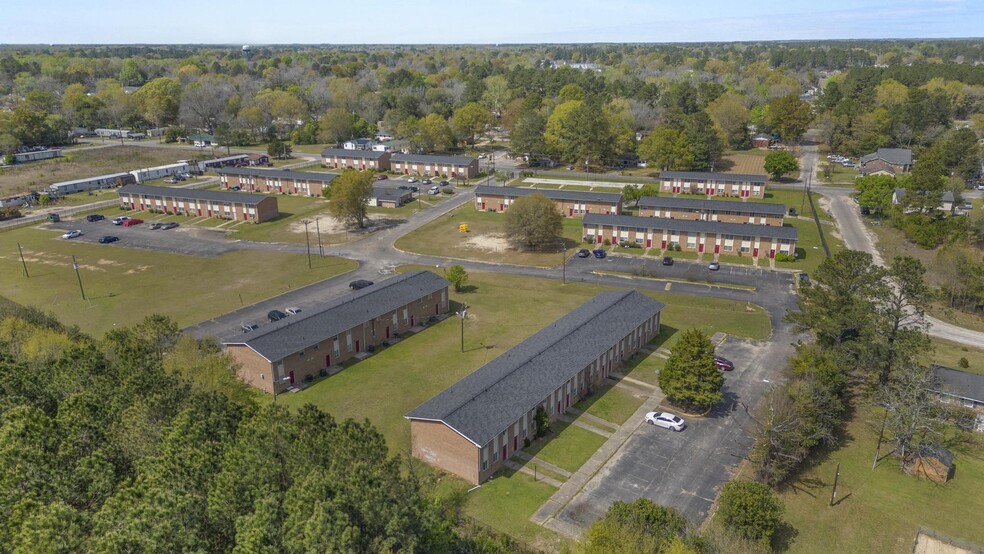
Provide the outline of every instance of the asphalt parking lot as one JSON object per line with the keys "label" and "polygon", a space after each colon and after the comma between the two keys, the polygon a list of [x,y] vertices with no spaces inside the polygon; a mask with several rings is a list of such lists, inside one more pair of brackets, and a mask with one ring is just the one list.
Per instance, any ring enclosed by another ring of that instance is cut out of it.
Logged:
{"label": "asphalt parking lot", "polygon": [[632,435],[605,465],[559,513],[558,518],[584,529],[603,515],[615,500],[630,501],[643,497],[662,505],[675,507],[693,521],[699,522],[705,519],[720,488],[729,478],[753,443],[754,425],[743,406],[754,407],[771,385],[792,349],[787,338],[774,338],[770,341],[749,341],[730,338],[717,348],[717,352],[735,362],[736,370],[726,373],[725,398],[704,418],[685,417],[688,426],[681,433],[630,420],[626,425],[638,425]]}
{"label": "asphalt parking lot", "polygon": [[96,222],[89,222],[84,219],[45,224],[44,228],[57,230],[62,232],[74,229],[82,230],[83,236],[69,240],[81,242],[97,243],[100,237],[110,235],[119,237],[119,241],[104,246],[108,247],[123,247],[147,249],[180,254],[202,256],[216,256],[242,248],[241,245],[228,240],[221,232],[190,226],[180,226],[174,229],[164,230],[152,230],[148,221],[131,227],[113,225],[110,217]]}

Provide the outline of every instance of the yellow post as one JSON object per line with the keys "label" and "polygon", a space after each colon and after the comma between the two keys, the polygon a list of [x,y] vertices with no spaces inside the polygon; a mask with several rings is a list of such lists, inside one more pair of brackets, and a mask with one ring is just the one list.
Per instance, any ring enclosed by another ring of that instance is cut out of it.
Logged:
{"label": "yellow post", "polygon": [[459,232],[463,233],[467,233],[468,231],[468,225],[464,223],[463,223],[459,225]]}

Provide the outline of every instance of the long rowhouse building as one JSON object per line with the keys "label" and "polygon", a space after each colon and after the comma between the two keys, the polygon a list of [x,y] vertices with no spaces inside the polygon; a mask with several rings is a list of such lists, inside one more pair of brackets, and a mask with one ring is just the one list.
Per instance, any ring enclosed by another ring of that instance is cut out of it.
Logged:
{"label": "long rowhouse building", "polygon": [[477,158],[454,156],[411,154],[393,154],[390,159],[390,169],[394,172],[404,174],[413,174],[423,176],[445,177],[452,178],[475,178],[479,172],[479,162]]}
{"label": "long rowhouse building", "polygon": [[435,396],[406,415],[411,427],[413,455],[436,467],[459,476],[474,484],[480,484],[489,478],[536,433],[535,414],[541,407],[552,420],[564,412],[596,387],[659,332],[661,303],[636,291],[612,291],[600,294]]}
{"label": "long rowhouse building", "polygon": [[765,225],[782,225],[786,211],[785,205],[763,202],[744,202],[740,201],[668,196],[645,196],[638,200],[639,215],[645,217],[659,217],[671,219],[679,219]]}
{"label": "long rowhouse building", "polygon": [[153,210],[161,213],[194,216],[212,217],[260,223],[277,217],[279,213],[277,197],[271,196],[233,192],[203,190],[130,184],[118,190],[121,208],[139,210]]}
{"label": "long rowhouse building", "polygon": [[369,170],[382,172],[390,170],[390,159],[393,153],[386,151],[378,151],[366,149],[349,149],[329,148],[322,151],[321,156],[323,165],[335,169],[346,169]]}
{"label": "long rowhouse building", "polygon": [[238,375],[244,382],[267,392],[282,392],[295,382],[319,375],[323,370],[332,374],[340,364],[374,350],[384,342],[391,341],[432,317],[447,313],[449,306],[448,281],[429,271],[416,271],[402,274],[349,294],[325,304],[261,327],[257,330],[242,334],[241,338],[224,340],[223,344],[234,360],[239,363]]}
{"label": "long rowhouse building", "polygon": [[665,194],[690,194],[711,197],[717,196],[764,199],[766,190],[766,175],[710,173],[705,172],[664,171],[660,173],[660,191]]}
{"label": "long rowhouse building", "polygon": [[680,251],[711,255],[717,260],[719,255],[746,256],[756,260],[764,258],[774,259],[777,254],[791,255],[795,252],[799,229],[794,227],[729,223],[710,221],[671,219],[655,217],[619,216],[588,214],[583,219],[582,227],[584,239],[601,245],[606,240],[614,245],[626,242],[634,243],[645,249],[674,250],[679,247]]}
{"label": "long rowhouse building", "polygon": [[307,172],[267,169],[237,168],[224,168],[218,170],[223,188],[230,189],[237,187],[244,191],[295,194],[306,196],[322,196],[323,192],[338,175],[320,172]]}
{"label": "long rowhouse building", "polygon": [[483,211],[503,212],[514,202],[519,198],[535,194],[541,194],[554,202],[558,210],[563,216],[572,217],[580,217],[589,213],[614,214],[621,214],[623,206],[623,197],[621,193],[611,193],[554,189],[545,189],[481,185],[476,187],[475,193],[476,199],[476,209]]}

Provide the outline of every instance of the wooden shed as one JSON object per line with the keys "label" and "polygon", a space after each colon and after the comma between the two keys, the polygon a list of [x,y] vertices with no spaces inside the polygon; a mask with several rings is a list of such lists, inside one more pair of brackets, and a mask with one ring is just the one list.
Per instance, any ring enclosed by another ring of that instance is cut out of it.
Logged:
{"label": "wooden shed", "polygon": [[953,454],[946,448],[938,444],[933,443],[920,446],[908,468],[910,473],[917,476],[927,478],[937,482],[946,482],[950,477],[953,461]]}

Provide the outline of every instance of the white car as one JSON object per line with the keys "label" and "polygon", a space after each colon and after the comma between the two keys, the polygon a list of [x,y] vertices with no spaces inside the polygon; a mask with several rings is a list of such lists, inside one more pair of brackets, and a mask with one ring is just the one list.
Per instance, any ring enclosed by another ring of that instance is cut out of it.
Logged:
{"label": "white car", "polygon": [[677,431],[682,431],[685,426],[685,421],[680,417],[667,412],[648,412],[645,417],[646,422],[657,426]]}
{"label": "white car", "polygon": [[411,177],[407,179],[408,184],[409,183],[416,183],[417,181],[418,180],[414,177]]}
{"label": "white car", "polygon": [[70,230],[63,234],[62,237],[64,239],[69,239],[76,238],[80,236],[82,236],[83,233],[79,230]]}
{"label": "white car", "polygon": [[303,310],[299,307],[293,306],[285,309],[285,312],[290,315],[296,315],[302,311]]}
{"label": "white car", "polygon": [[440,188],[437,186],[433,186],[428,190],[428,194],[432,195],[436,195],[440,193]]}
{"label": "white car", "polygon": [[130,217],[126,216],[119,216],[121,217],[114,218],[111,222],[115,225],[122,225],[125,221],[130,219]]}

